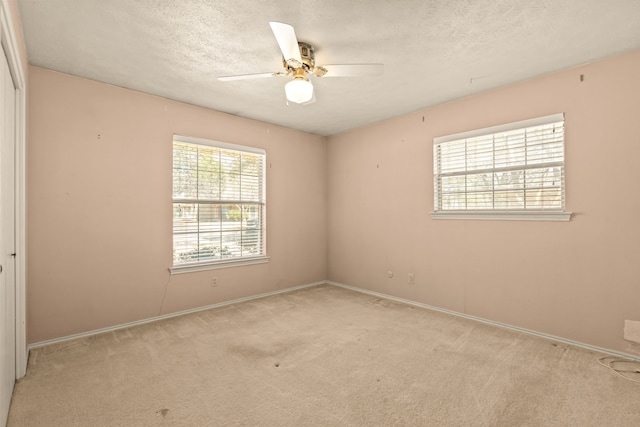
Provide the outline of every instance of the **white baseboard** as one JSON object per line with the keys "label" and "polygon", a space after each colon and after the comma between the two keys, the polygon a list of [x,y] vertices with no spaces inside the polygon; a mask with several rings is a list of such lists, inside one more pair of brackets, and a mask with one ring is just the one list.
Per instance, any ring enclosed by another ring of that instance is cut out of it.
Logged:
{"label": "white baseboard", "polygon": [[494,326],[524,333],[546,339],[582,348],[604,354],[622,358],[640,361],[640,356],[629,354],[595,346],[532,330],[498,322],[458,312],[437,307],[385,294],[332,281],[319,281],[316,282],[246,297],[181,311],[127,323],[43,341],[30,344],[26,352],[36,348],[113,331],[166,319],[247,301],[254,300],[323,284],[328,284],[358,292],[427,309],[475,321]]}
{"label": "white baseboard", "polygon": [[437,307],[385,294],[332,281],[325,282],[332,285],[366,294],[399,302],[463,318],[494,326],[524,333],[546,339],[578,347],[612,356],[639,361],[640,361],[640,356],[625,353],[595,346],[536,331],[490,320],[458,312]]}
{"label": "white baseboard", "polygon": [[154,317],[103,328],[80,333],[29,344],[27,348],[27,352],[32,349],[68,341],[99,334],[118,330],[130,327],[154,322],[193,313],[243,302],[263,298],[274,295],[290,292],[296,290],[319,285],[328,283],[325,281],[311,283],[297,286],[250,296],[213,304]]}

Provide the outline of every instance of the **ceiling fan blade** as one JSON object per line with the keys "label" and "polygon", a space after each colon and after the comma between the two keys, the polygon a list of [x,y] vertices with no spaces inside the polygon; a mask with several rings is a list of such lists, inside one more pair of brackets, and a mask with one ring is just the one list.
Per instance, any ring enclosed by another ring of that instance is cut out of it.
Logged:
{"label": "ceiling fan blade", "polygon": [[383,75],[383,64],[379,63],[371,63],[369,64],[342,64],[324,65],[321,67],[327,70],[323,77],[348,77],[371,76]]}
{"label": "ceiling fan blade", "polygon": [[294,29],[291,25],[277,22],[269,22],[270,25],[281,51],[286,62],[295,61],[289,64],[295,68],[302,66],[302,57],[301,59],[298,43]]}
{"label": "ceiling fan blade", "polygon": [[263,78],[279,76],[284,73],[273,72],[268,73],[260,73],[240,75],[226,76],[222,76],[217,78],[218,80],[223,81],[230,81],[243,80]]}

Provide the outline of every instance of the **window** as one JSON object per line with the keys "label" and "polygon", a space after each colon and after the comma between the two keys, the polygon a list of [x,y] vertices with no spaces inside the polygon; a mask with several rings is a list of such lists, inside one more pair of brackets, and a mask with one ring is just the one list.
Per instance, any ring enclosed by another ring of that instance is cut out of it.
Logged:
{"label": "window", "polygon": [[265,151],[260,149],[174,135],[173,148],[173,264],[172,273],[266,261],[264,246],[265,226]]}
{"label": "window", "polygon": [[433,218],[526,219],[569,220],[570,213],[565,212],[564,159],[564,114],[558,114],[434,139],[434,207]]}

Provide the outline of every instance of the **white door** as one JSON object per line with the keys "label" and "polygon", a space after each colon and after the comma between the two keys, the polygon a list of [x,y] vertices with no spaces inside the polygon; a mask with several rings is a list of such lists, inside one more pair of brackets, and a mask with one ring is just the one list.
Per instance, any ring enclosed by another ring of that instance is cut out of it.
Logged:
{"label": "white door", "polygon": [[15,350],[16,346],[15,335],[15,185],[15,88],[10,73],[6,56],[3,49],[0,67],[0,194],[0,263],[1,267],[0,278],[0,426],[5,426],[15,381]]}

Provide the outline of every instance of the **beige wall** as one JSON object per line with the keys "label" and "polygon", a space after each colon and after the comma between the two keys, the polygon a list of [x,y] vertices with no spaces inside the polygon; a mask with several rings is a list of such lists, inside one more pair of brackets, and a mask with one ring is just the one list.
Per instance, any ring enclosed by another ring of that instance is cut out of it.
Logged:
{"label": "beige wall", "polygon": [[[637,186],[640,182],[640,78],[640,51],[635,52],[421,111],[330,138],[327,149],[328,179],[328,276],[330,280],[614,350],[640,354],[640,345],[623,340],[624,319],[640,320],[640,193]],[[566,138],[566,208],[575,214],[570,222],[432,220],[428,214],[433,210],[432,140],[436,137],[561,112],[565,112]],[[407,284],[408,273],[415,273],[416,285]],[[396,275],[390,279],[386,276],[389,269]]]}
{"label": "beige wall", "polygon": [[[32,343],[256,294],[319,281],[326,278],[326,181],[325,138],[237,117],[35,67],[30,67],[28,153],[28,341]],[[270,263],[169,276],[168,269],[172,262],[171,149],[173,133],[265,148],[267,153],[267,252]],[[218,287],[211,287],[212,276],[218,277]]]}
{"label": "beige wall", "polygon": [[[640,227],[635,214],[640,211],[640,198],[634,185],[640,181],[640,129],[636,124],[640,109],[640,52],[635,52],[410,114],[327,139],[30,66],[28,150],[28,339],[31,343],[325,279],[380,292],[617,351],[640,354],[640,345],[623,340],[624,319],[640,320]],[[435,137],[559,112],[565,112],[567,210],[575,212],[571,222],[544,222],[433,220],[432,141]],[[171,262],[171,135],[175,133],[261,147],[267,149],[268,264],[170,276],[167,270]],[[408,272],[416,275],[416,285],[407,285]],[[211,276],[218,276],[219,287],[211,288]]]}

